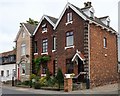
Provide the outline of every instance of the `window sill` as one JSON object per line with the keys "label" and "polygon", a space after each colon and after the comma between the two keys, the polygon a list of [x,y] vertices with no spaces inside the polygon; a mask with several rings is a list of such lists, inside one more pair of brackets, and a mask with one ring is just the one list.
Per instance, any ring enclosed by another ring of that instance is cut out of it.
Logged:
{"label": "window sill", "polygon": [[55,52],[57,50],[52,50],[52,52]]}
{"label": "window sill", "polygon": [[42,30],[42,33],[46,33],[47,31],[48,30],[44,30],[43,32]]}
{"label": "window sill", "polygon": [[46,76],[46,74],[41,74],[42,77]]}
{"label": "window sill", "polygon": [[72,22],[74,21],[70,21],[66,23],[66,25],[74,23]]}
{"label": "window sill", "polygon": [[26,74],[21,74],[23,76]]}
{"label": "window sill", "polygon": [[109,49],[107,47],[103,47],[105,49]]}
{"label": "window sill", "polygon": [[34,55],[38,55],[38,53],[34,53]]}
{"label": "window sill", "polygon": [[48,52],[44,52],[46,53],[41,53],[41,55],[48,55]]}
{"label": "window sill", "polygon": [[65,47],[65,50],[69,48],[74,48],[74,45],[72,46]]}

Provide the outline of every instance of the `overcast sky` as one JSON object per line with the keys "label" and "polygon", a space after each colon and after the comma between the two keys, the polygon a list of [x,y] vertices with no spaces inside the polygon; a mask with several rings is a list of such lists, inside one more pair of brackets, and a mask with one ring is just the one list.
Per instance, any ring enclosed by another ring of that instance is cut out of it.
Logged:
{"label": "overcast sky", "polygon": [[118,1],[120,0],[0,0],[0,53],[3,52],[7,51],[12,50],[15,45],[14,41],[17,34],[19,30],[20,22],[25,22],[30,18],[34,19],[35,20],[39,21],[44,14],[49,15],[55,17],[59,17],[64,8],[67,3],[68,2],[69,2],[80,8],[84,7],[84,2],[91,1],[93,6],[95,10],[95,15],[98,17],[109,15],[111,20],[111,25],[117,32],[118,28]]}

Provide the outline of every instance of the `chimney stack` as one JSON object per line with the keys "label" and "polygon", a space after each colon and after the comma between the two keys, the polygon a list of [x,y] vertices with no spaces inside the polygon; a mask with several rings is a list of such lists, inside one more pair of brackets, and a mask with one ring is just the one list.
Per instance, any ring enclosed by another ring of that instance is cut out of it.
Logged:
{"label": "chimney stack", "polygon": [[92,4],[91,2],[85,2],[84,4],[85,8],[90,7],[92,7],[91,3]]}

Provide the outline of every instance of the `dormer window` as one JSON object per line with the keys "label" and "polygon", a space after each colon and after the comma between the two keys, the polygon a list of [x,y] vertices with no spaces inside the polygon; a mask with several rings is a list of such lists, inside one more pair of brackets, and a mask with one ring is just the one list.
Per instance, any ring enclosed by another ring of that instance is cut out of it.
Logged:
{"label": "dormer window", "polygon": [[47,32],[47,24],[46,23],[42,25],[42,33]]}
{"label": "dormer window", "polygon": [[90,17],[93,18],[94,16],[94,14],[91,10],[90,12]]}
{"label": "dormer window", "polygon": [[68,12],[70,13],[67,13],[67,21],[66,25],[70,23],[72,24],[73,20],[72,12]]}

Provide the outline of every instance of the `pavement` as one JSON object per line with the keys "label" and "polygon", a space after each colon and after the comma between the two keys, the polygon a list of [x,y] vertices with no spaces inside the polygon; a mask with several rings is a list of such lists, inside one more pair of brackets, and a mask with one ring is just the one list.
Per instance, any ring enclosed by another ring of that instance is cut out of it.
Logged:
{"label": "pavement", "polygon": [[[40,89],[26,88],[16,87],[12,87],[9,85],[3,85],[3,88],[8,88],[14,90],[19,91],[23,92],[21,91],[26,92],[30,92],[34,94],[118,94],[118,92],[120,95],[120,92],[119,92],[118,91],[118,83],[114,84],[111,84],[98,87],[97,87],[90,89],[78,90],[70,92],[64,92],[64,90],[59,91],[45,90]],[[119,91],[120,91],[120,89],[119,87]]]}

